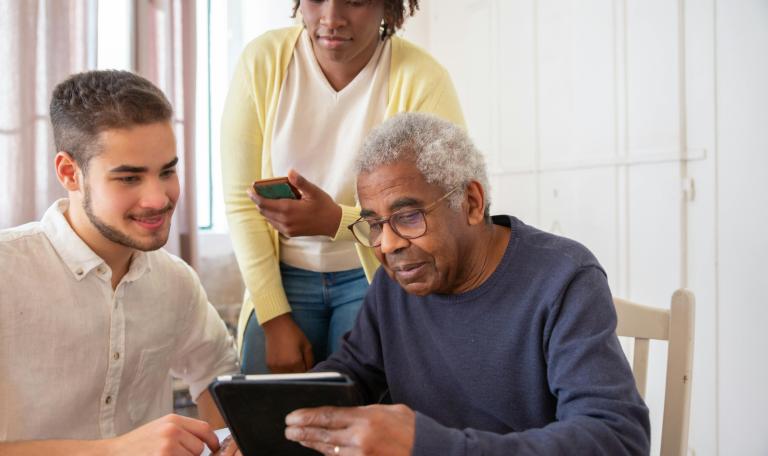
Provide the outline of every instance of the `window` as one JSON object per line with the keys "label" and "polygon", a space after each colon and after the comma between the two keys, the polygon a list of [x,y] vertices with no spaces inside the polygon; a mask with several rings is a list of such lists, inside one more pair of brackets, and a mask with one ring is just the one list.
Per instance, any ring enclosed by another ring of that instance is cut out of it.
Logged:
{"label": "window", "polygon": [[97,56],[96,63],[97,69],[111,69],[130,70],[132,66],[132,52],[131,43],[133,34],[131,28],[132,21],[130,19],[133,15],[132,0],[98,0],[97,37]]}
{"label": "window", "polygon": [[226,1],[212,0],[197,0],[197,131],[196,136],[197,158],[197,213],[200,228],[221,231],[227,230],[222,191],[219,145],[220,141],[220,120],[233,69],[244,46],[255,37],[270,29],[293,25],[296,21],[290,17],[293,3],[289,0],[230,0]]}
{"label": "window", "polygon": [[[196,0],[197,59],[196,106],[196,149],[197,215],[199,227],[223,233],[227,228],[221,185],[219,152],[220,132],[219,124],[233,69],[242,50],[249,41],[268,30],[295,24],[295,19],[290,17],[293,4],[292,0]],[[97,0],[97,22],[96,67],[100,69],[120,69],[131,70],[134,66],[132,45],[134,32],[131,19],[135,13],[133,0]]]}

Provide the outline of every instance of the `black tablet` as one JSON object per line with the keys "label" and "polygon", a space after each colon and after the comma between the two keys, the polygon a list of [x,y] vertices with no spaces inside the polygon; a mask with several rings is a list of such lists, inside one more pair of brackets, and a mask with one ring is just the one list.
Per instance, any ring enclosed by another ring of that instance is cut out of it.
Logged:
{"label": "black tablet", "polygon": [[286,415],[299,408],[315,407],[327,405],[336,406],[354,406],[362,404],[353,381],[343,374],[332,372],[313,373],[224,376],[216,378],[209,386],[209,390],[241,451],[244,456],[266,456],[279,455],[284,456],[317,455],[315,451],[288,440],[284,436]]}

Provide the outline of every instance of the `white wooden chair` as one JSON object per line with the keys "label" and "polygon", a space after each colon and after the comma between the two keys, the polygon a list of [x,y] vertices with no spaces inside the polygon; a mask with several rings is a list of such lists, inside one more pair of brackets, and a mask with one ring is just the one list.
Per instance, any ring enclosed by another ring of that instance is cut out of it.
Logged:
{"label": "white wooden chair", "polygon": [[688,441],[692,364],[693,350],[695,298],[689,290],[679,289],[672,295],[670,310],[637,304],[620,298],[613,298],[618,317],[617,336],[634,338],[634,351],[632,363],[633,374],[640,394],[645,398],[647,374],[649,340],[667,340],[667,356],[666,382],[661,439],[661,456],[683,456],[687,453]]}

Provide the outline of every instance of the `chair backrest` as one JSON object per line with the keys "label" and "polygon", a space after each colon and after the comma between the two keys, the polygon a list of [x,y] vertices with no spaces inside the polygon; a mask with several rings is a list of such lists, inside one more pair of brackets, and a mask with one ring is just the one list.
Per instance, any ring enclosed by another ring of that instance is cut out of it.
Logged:
{"label": "chair backrest", "polygon": [[687,451],[689,422],[694,328],[694,313],[695,301],[694,296],[689,290],[679,289],[673,294],[669,310],[639,304],[619,298],[613,298],[618,318],[617,329],[617,336],[634,338],[634,349],[632,365],[633,374],[640,394],[645,398],[647,375],[649,340],[667,340],[667,358],[666,381],[661,441],[661,456],[684,456]]}

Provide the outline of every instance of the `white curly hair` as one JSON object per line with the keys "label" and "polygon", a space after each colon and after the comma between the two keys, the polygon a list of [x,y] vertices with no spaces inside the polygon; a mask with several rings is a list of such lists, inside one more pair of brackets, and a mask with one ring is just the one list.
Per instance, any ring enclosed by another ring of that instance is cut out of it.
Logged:
{"label": "white curly hair", "polygon": [[483,155],[475,146],[464,129],[434,115],[422,113],[400,113],[372,130],[366,138],[355,163],[356,174],[369,173],[379,167],[403,160],[413,161],[428,183],[438,185],[446,191],[459,187],[448,199],[450,206],[454,209],[459,209],[465,196],[466,186],[472,180],[479,182],[484,189],[485,199],[484,214],[489,217],[490,195],[490,187]]}

